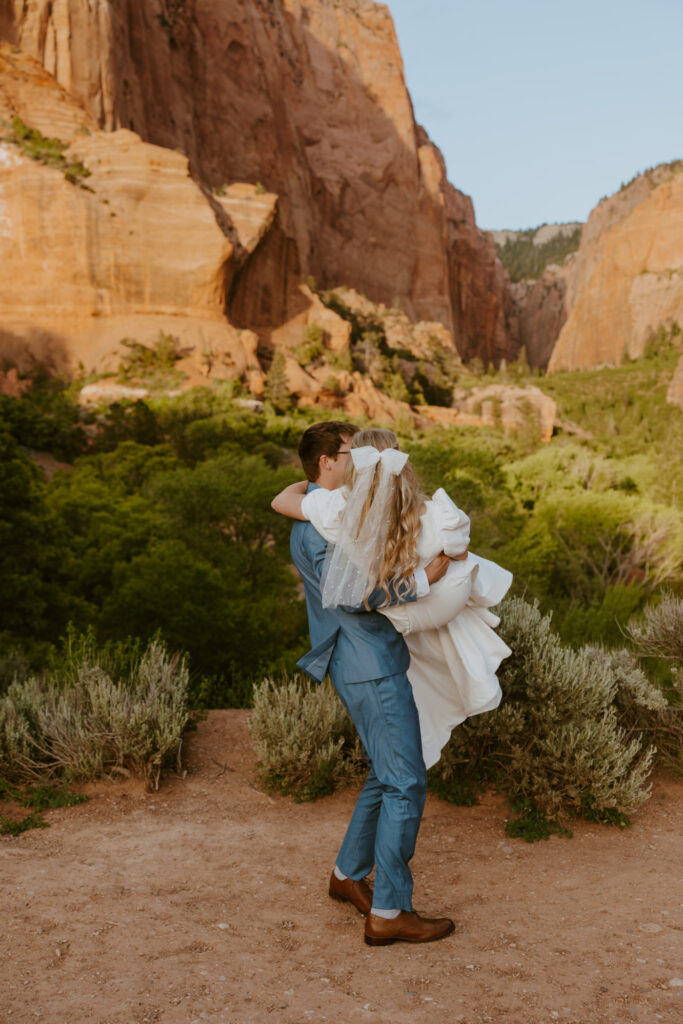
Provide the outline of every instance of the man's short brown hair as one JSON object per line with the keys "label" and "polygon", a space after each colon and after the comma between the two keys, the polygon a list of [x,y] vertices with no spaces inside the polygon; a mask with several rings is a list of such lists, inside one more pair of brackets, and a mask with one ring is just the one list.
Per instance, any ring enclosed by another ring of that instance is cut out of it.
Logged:
{"label": "man's short brown hair", "polygon": [[300,440],[298,448],[298,453],[305,473],[309,481],[315,482],[319,474],[319,461],[321,456],[326,455],[331,457],[337,455],[344,439],[352,436],[359,430],[355,425],[342,421],[326,421],[314,424],[305,431]]}

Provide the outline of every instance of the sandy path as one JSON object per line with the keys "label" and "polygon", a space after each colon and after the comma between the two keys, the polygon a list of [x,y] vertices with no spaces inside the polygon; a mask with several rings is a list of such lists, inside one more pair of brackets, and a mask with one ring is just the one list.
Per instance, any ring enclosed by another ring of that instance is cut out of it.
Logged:
{"label": "sandy path", "polygon": [[326,896],[326,881],[356,794],[349,790],[313,804],[298,804],[257,791],[244,711],[213,711],[188,743],[188,778],[167,780],[158,794],[145,795],[137,783],[98,784],[85,805],[47,812],[51,828],[0,840],[0,879],[3,895],[0,959],[0,1019],[1,1023],[98,1024],[301,1022],[503,1022],[507,1024],[673,1022],[683,1020],[683,782],[657,779],[653,797],[626,831],[579,823],[571,840],[556,838],[532,845],[504,837],[505,803],[491,794],[476,808],[458,808],[429,797],[415,859],[416,907],[426,914],[449,914],[457,920],[456,934],[436,944],[371,949],[363,944],[361,915]]}

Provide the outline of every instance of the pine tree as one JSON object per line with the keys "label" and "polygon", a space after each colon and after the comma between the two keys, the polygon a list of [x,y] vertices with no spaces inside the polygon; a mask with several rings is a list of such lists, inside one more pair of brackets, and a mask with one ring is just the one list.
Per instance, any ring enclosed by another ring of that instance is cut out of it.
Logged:
{"label": "pine tree", "polygon": [[268,402],[278,411],[284,411],[291,406],[291,398],[287,380],[285,356],[281,349],[276,349],[266,379],[263,395],[264,399]]}

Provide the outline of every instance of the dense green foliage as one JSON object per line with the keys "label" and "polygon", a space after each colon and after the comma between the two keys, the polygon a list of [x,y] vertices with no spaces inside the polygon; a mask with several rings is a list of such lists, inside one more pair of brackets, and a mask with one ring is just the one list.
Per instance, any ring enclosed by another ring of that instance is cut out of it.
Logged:
{"label": "dense green foliage", "polygon": [[577,227],[569,234],[558,234],[547,242],[537,245],[533,240],[539,228],[518,232],[515,238],[506,240],[503,244],[496,244],[497,254],[503,265],[508,271],[513,282],[537,279],[550,264],[563,264],[568,256],[578,249],[581,236],[581,227]]}
{"label": "dense green foliage", "polygon": [[[291,460],[291,449],[301,428],[277,417],[270,426],[239,409],[230,399],[194,394],[153,407],[140,402],[111,408],[98,420],[96,437],[89,440],[78,427],[75,407],[72,424],[38,431],[37,426],[46,416],[42,393],[19,399],[4,398],[0,407],[0,460],[3,544],[0,555],[1,648],[21,647],[37,662],[71,622],[80,630],[92,626],[101,642],[133,636],[148,639],[159,632],[174,649],[189,652],[196,692],[223,704],[222,688],[249,696],[250,686],[234,689],[241,680],[287,656],[288,649],[304,650],[305,620],[288,554],[289,523],[271,514],[270,501],[274,493],[297,476],[284,462]],[[64,456],[72,455],[76,437],[83,452],[47,484],[19,441],[28,441]],[[54,397],[58,412],[68,406],[63,395]]]}
{"label": "dense green foliage", "polygon": [[[300,476],[295,455],[299,434],[313,419],[335,415],[334,410],[275,411],[275,400],[261,415],[246,410],[230,385],[219,391],[193,389],[176,398],[115,404],[94,414],[81,411],[65,383],[38,377],[23,398],[0,397],[0,692],[20,666],[44,668],[70,622],[79,632],[91,628],[100,644],[160,636],[171,649],[189,654],[191,700],[196,707],[249,703],[252,680],[292,666],[307,644],[306,615],[288,551],[289,523],[272,513],[269,501],[282,486]],[[533,377],[534,383],[556,399],[561,426],[549,445],[541,446],[535,429],[508,435],[486,428],[434,429],[421,435],[406,421],[402,438],[429,494],[442,485],[472,519],[472,549],[505,565],[515,573],[514,593],[537,599],[565,642],[621,644],[626,622],[666,585],[680,591],[683,536],[678,468],[683,460],[683,415],[664,400],[682,340],[675,328],[655,334],[644,358],[616,368]],[[371,344],[373,325],[356,317],[353,359],[379,357],[418,369],[419,364],[384,348],[381,332]],[[529,374],[524,362],[469,379],[476,382],[517,382]],[[63,465],[48,482],[31,457],[35,450],[49,453]],[[174,350],[167,338],[161,338],[154,365],[143,369],[172,371]],[[661,660],[647,663],[662,685],[670,687],[671,669]],[[300,355],[315,358],[320,339],[311,332]],[[273,379],[274,399],[281,383]]]}

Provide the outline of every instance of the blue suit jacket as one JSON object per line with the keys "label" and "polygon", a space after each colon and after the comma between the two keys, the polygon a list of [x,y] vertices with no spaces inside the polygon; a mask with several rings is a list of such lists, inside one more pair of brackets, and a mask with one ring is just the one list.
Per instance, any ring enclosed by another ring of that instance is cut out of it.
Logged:
{"label": "blue suit jacket", "polygon": [[[411,658],[404,640],[385,616],[375,611],[367,611],[363,605],[357,609],[322,608],[320,581],[328,544],[309,522],[296,521],[291,531],[290,548],[293,560],[303,579],[312,649],[297,664],[317,682],[321,682],[329,671],[333,683],[361,682],[395,674],[407,670]],[[376,607],[386,600],[384,591],[374,591],[368,602]],[[392,594],[391,604],[416,600],[415,594],[399,599]]]}

